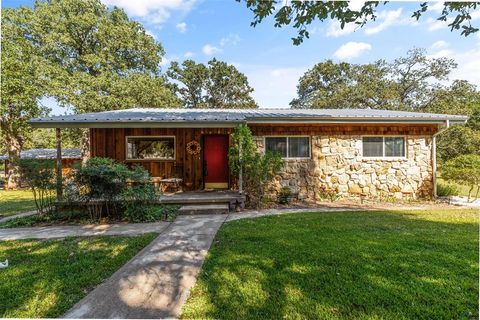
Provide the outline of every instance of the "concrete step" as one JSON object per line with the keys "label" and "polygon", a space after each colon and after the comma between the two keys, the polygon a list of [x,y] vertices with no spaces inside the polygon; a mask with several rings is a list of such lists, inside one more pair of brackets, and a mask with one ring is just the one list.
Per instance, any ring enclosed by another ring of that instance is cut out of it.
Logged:
{"label": "concrete step", "polygon": [[179,210],[179,214],[185,215],[198,214],[225,214],[229,212],[229,205],[227,204],[194,204],[192,205],[186,205],[182,206]]}

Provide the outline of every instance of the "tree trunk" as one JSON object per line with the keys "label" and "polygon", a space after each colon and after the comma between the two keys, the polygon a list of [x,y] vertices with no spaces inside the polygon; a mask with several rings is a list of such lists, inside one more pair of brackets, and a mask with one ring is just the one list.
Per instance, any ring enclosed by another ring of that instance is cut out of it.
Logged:
{"label": "tree trunk", "polygon": [[20,154],[22,147],[22,138],[18,137],[14,138],[13,137],[8,141],[7,145],[8,151],[7,149],[8,154],[7,175],[7,189],[17,189],[20,185],[20,173],[18,165],[16,163],[20,158]]}
{"label": "tree trunk", "polygon": [[90,157],[90,129],[86,128],[88,129],[82,129],[82,134],[81,149],[82,163],[85,164],[85,163]]}

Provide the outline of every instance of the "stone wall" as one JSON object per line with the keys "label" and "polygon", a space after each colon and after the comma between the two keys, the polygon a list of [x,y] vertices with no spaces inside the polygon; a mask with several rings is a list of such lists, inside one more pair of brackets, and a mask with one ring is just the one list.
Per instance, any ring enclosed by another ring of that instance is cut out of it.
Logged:
{"label": "stone wall", "polygon": [[[299,199],[313,201],[325,198],[328,194],[340,197],[354,197],[410,199],[431,197],[433,193],[432,172],[432,138],[428,136],[406,136],[406,158],[402,159],[381,160],[363,158],[361,154],[362,146],[362,136],[311,136],[312,154],[311,159],[299,160],[286,160],[284,168],[275,180],[271,189],[273,195],[283,186],[289,186],[294,192],[298,192]],[[260,150],[264,149],[264,137],[254,137]]]}

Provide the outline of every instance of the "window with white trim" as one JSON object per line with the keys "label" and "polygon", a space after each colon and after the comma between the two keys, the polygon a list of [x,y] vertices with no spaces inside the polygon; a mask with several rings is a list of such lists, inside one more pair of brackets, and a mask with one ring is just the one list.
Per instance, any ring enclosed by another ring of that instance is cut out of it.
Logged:
{"label": "window with white trim", "polygon": [[363,137],[362,142],[363,153],[363,157],[383,157],[387,158],[392,157],[405,157],[405,137],[394,137],[386,136],[384,137]]}
{"label": "window with white trim", "polygon": [[306,158],[304,159],[310,158],[310,137],[304,137],[293,136],[289,137],[265,137],[265,151],[268,152],[276,153],[282,156],[282,158]]}
{"label": "window with white trim", "polygon": [[126,160],[175,160],[175,138],[168,136],[156,136],[138,137],[132,136],[127,138],[127,148]]}

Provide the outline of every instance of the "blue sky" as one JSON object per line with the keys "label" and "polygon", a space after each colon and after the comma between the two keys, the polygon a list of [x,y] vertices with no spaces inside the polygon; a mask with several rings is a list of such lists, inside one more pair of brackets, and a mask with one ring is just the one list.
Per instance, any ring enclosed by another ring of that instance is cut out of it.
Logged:
{"label": "blue sky", "polygon": [[[434,57],[445,56],[455,59],[460,66],[452,74],[450,80],[461,78],[480,85],[480,37],[477,33],[466,38],[460,35],[458,31],[450,32],[446,24],[435,20],[441,10],[439,4],[431,3],[432,10],[417,22],[409,16],[419,7],[420,2],[392,2],[380,7],[378,19],[357,30],[349,27],[342,31],[334,22],[317,23],[308,27],[312,36],[299,46],[293,46],[291,39],[296,33],[292,28],[274,28],[272,20],[268,20],[254,28],[249,25],[253,15],[244,4],[230,0],[102,0],[108,5],[116,5],[123,8],[131,18],[140,21],[151,35],[164,46],[167,53],[161,67],[165,69],[172,60],[181,61],[188,58],[204,63],[214,57],[235,65],[239,70],[247,75],[251,86],[255,89],[253,96],[262,108],[286,108],[296,94],[296,85],[300,76],[315,64],[326,59],[356,63],[366,63],[381,59],[391,60],[405,54],[407,50],[416,47],[426,48],[429,55]],[[3,2],[3,7],[12,7],[20,5],[32,5],[33,1],[16,1],[8,0]],[[45,99],[46,104],[54,108],[54,113],[61,113],[65,111],[54,107],[55,102]],[[477,27],[480,23],[480,10],[472,14]]]}

